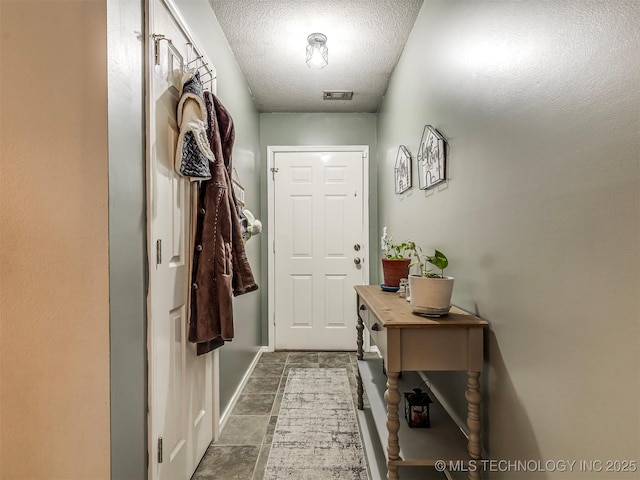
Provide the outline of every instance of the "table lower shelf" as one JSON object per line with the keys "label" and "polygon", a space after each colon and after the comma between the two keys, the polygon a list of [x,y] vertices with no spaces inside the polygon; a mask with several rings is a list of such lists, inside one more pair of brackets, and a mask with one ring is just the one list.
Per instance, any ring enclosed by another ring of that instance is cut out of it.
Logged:
{"label": "table lower shelf", "polygon": [[[397,465],[434,466],[437,460],[467,462],[469,458],[467,450],[468,441],[466,437],[433,395],[430,396],[434,402],[430,407],[430,428],[410,428],[404,417],[404,399],[403,392],[410,392],[413,388],[421,387],[422,380],[416,372],[404,372],[398,383],[398,389],[402,398],[399,407],[399,415],[400,429],[398,433],[400,449],[400,459],[392,462]],[[358,361],[358,366],[364,389],[368,396],[372,416],[380,443],[386,459],[388,461],[387,447],[388,443],[388,433],[386,425],[387,417],[387,408],[384,396],[386,389],[386,377],[383,371],[382,359],[367,359]]]}

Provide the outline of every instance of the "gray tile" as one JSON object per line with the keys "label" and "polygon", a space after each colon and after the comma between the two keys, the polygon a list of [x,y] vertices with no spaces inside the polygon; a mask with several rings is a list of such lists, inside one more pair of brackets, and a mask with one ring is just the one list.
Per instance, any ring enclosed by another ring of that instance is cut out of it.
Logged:
{"label": "gray tile", "polygon": [[[347,368],[349,382],[356,402],[355,393],[356,352],[268,352],[262,354],[233,411],[227,422],[219,440],[211,445],[194,475],[192,480],[262,480],[268,457],[288,374],[291,368]],[[365,358],[377,357],[376,353],[365,353]],[[365,393],[364,403],[367,408],[369,403]]]}
{"label": "gray tile", "polygon": [[261,415],[270,414],[272,409],[276,394],[272,393],[270,394],[240,394],[231,415]]}
{"label": "gray tile", "polygon": [[[363,395],[363,408],[370,408],[370,406],[368,398],[367,399],[366,395]],[[354,394],[353,397],[354,408],[357,409],[358,402],[357,399],[357,394]],[[399,413],[400,415],[403,413]]]}
{"label": "gray tile", "polygon": [[230,415],[221,433],[220,438],[216,441],[214,445],[261,445],[265,436],[270,417],[269,415]]}
{"label": "gray tile", "polygon": [[257,461],[260,454],[260,446],[219,446],[213,445],[209,447],[192,478],[192,480],[246,480],[251,478]]}
{"label": "gray tile", "polygon": [[256,376],[251,376],[247,382],[243,390],[243,393],[277,393],[281,377],[279,376],[266,376],[262,377]]}
{"label": "gray tile", "polygon": [[266,434],[264,438],[264,444],[270,444],[272,443],[273,435],[276,425],[278,417],[274,415],[270,418]]}
{"label": "gray tile", "polygon": [[347,364],[348,366],[351,362],[349,352],[318,352],[318,361],[321,366],[341,366]]}
{"label": "gray tile", "polygon": [[280,392],[276,394],[275,400],[272,407],[271,414],[274,415],[278,415],[278,413],[280,409],[283,397],[283,394],[284,393]]}
{"label": "gray tile", "polygon": [[287,363],[318,363],[318,353],[306,352],[290,352],[288,358]]}
{"label": "gray tile", "polygon": [[285,364],[283,363],[268,363],[262,364],[258,363],[255,367],[252,373],[251,377],[270,376],[281,376],[283,372]]}
{"label": "gray tile", "polygon": [[264,352],[260,357],[258,364],[282,364],[286,363],[289,352]]}
{"label": "gray tile", "polygon": [[253,476],[253,480],[263,480],[266,467],[271,447],[271,444],[266,444],[262,446],[256,466],[255,471]]}

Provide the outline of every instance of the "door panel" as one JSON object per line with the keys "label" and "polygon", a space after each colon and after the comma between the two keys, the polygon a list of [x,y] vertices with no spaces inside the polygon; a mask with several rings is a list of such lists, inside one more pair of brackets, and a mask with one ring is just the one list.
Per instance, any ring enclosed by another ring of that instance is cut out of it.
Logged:
{"label": "door panel", "polygon": [[[150,41],[148,80],[148,161],[147,188],[149,251],[148,336],[149,382],[149,478],[178,480],[190,478],[212,439],[213,416],[212,383],[212,355],[197,357],[195,346],[188,341],[189,283],[189,229],[191,185],[189,181],[177,175],[174,169],[174,159],[179,131],[176,116],[183,67],[188,58],[188,39],[166,0],[149,0],[148,11]],[[157,43],[158,60],[152,34],[163,35],[166,39]]]}
{"label": "door panel", "polygon": [[349,315],[355,302],[354,285],[365,283],[364,250],[355,251],[354,244],[365,245],[364,232],[364,205],[363,184],[364,158],[363,151],[321,151],[276,152],[272,165],[278,172],[274,175],[273,234],[275,246],[273,274],[274,281],[275,349],[354,350],[356,343],[355,316]]}

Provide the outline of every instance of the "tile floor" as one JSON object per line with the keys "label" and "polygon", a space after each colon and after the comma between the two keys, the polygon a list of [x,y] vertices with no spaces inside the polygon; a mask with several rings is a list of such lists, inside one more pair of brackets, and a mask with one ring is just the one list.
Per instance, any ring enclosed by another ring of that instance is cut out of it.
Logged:
{"label": "tile floor", "polygon": [[356,352],[275,352],[262,354],[252,374],[242,392],[218,440],[210,445],[191,480],[262,480],[268,456],[288,373],[291,368],[346,368],[355,402],[356,390]]}

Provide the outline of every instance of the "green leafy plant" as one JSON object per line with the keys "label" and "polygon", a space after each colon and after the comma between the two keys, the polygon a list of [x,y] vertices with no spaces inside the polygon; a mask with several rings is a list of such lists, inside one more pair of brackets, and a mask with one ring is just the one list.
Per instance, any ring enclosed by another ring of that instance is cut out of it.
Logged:
{"label": "green leafy plant", "polygon": [[392,260],[399,260],[407,258],[410,251],[410,247],[408,242],[404,242],[400,244],[396,244],[392,243],[392,236],[387,235],[387,229],[385,226],[383,230],[383,235],[381,238],[381,248],[386,258]]}
{"label": "green leafy plant", "polygon": [[[444,270],[448,265],[448,259],[443,253],[437,250],[434,251],[434,255],[424,255],[420,247],[410,240],[407,243],[410,256],[415,258],[414,262],[410,264],[410,267],[416,265],[418,266],[418,273],[420,276],[432,278],[444,278]],[[425,268],[426,261],[442,271],[440,274],[433,272],[433,269],[429,269]]]}
{"label": "green leafy plant", "polygon": [[387,245],[387,249],[384,251],[387,259],[399,260],[407,258],[406,254],[408,253],[408,245],[405,241],[401,244],[391,244]]}

